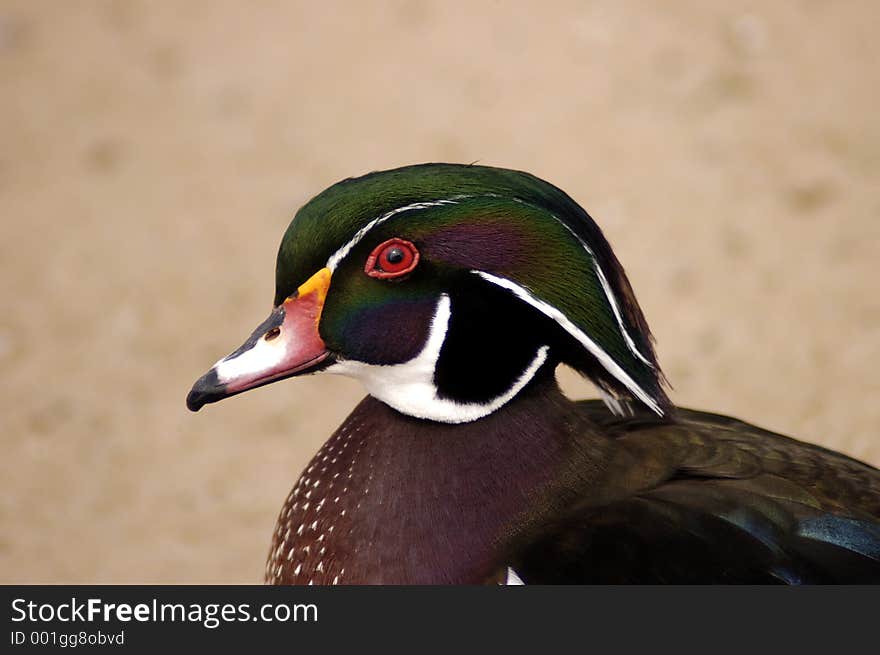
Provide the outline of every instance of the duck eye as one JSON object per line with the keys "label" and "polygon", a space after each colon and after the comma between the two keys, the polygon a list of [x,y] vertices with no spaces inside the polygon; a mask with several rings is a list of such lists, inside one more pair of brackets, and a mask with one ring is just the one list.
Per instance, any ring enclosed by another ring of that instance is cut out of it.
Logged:
{"label": "duck eye", "polygon": [[386,279],[400,277],[412,271],[419,262],[419,253],[415,245],[408,241],[398,238],[392,238],[378,245],[371,253],[366,262],[365,271],[367,275],[381,279]]}

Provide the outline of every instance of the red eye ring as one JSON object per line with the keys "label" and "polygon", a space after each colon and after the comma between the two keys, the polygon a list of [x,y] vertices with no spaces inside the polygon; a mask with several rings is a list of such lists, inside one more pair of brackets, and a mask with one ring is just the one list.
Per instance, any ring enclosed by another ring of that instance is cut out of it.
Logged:
{"label": "red eye ring", "polygon": [[411,272],[418,264],[420,258],[419,251],[412,242],[398,238],[392,238],[378,245],[370,254],[365,265],[365,273],[370,276],[381,279],[397,278]]}

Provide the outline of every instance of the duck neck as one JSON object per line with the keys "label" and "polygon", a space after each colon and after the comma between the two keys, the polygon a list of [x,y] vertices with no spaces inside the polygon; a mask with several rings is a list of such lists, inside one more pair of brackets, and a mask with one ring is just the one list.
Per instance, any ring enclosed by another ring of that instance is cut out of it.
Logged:
{"label": "duck neck", "polygon": [[282,584],[392,584],[479,583],[490,579],[507,564],[498,560],[506,542],[540,509],[541,501],[571,459],[573,435],[584,431],[575,404],[563,396],[552,374],[535,380],[504,407],[479,421],[454,425],[409,418],[370,396],[364,399],[308,465],[288,497],[278,521],[267,566],[267,582]]}

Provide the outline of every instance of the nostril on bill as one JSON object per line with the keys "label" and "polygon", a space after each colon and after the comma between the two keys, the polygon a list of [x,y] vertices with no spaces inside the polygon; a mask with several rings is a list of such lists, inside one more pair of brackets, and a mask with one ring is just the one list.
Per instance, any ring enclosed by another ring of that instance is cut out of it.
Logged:
{"label": "nostril on bill", "polygon": [[272,341],[280,335],[280,327],[274,327],[265,333],[264,338],[267,341]]}

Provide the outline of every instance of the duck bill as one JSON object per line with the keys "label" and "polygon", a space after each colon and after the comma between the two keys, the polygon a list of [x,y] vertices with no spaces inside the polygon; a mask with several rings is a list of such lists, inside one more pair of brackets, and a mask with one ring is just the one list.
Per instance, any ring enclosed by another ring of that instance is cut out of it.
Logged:
{"label": "duck bill", "polygon": [[186,399],[187,407],[192,411],[197,411],[205,405],[242,392],[299,374],[316,371],[326,365],[329,354],[319,332],[318,327],[331,276],[329,269],[324,268],[314,275],[291,296],[275,308],[269,316],[238,349],[219,361],[194,384]]}

